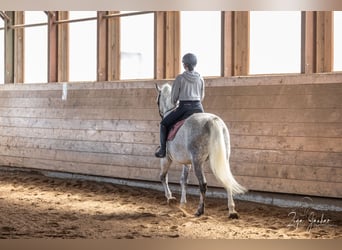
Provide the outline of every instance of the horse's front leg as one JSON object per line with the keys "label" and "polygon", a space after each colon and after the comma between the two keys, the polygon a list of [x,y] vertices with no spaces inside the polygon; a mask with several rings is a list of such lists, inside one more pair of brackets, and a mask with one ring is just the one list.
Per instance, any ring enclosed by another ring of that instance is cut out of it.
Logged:
{"label": "horse's front leg", "polygon": [[187,201],[186,198],[187,187],[188,181],[188,177],[191,166],[192,165],[183,165],[183,168],[181,177],[180,181],[181,189],[181,196],[180,205],[183,206],[185,205]]}
{"label": "horse's front leg", "polygon": [[167,197],[167,201],[168,205],[171,199],[172,200],[176,198],[174,197],[173,197],[171,192],[169,188],[168,181],[168,171],[171,164],[171,160],[167,157],[161,159],[161,168],[160,179],[164,188],[165,194],[166,199]]}

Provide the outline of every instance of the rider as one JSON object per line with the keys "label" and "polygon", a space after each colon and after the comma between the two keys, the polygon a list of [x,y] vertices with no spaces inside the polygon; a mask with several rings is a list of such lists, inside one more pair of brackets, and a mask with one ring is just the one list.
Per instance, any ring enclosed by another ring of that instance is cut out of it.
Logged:
{"label": "rider", "polygon": [[155,154],[156,157],[161,158],[165,157],[166,153],[166,145],[167,135],[170,128],[177,122],[188,117],[193,114],[196,113],[204,112],[203,107],[201,103],[204,97],[205,90],[205,86],[203,78],[194,69],[197,63],[197,58],[193,53],[188,53],[183,56],[182,61],[185,71],[177,76],[173,83],[171,93],[171,101],[175,106],[179,100],[179,106],[175,110],[165,117],[162,120],[160,124],[160,148]]}

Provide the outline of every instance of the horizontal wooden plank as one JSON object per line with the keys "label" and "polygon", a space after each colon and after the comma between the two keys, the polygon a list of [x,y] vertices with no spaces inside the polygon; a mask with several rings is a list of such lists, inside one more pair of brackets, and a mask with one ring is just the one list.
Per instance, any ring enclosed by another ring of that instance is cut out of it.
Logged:
{"label": "horizontal wooden plank", "polygon": [[252,95],[240,96],[208,96],[204,100],[203,105],[205,109],[225,109],[223,108],[232,109],[255,109],[266,109],[264,108],[284,109],[315,108],[342,108],[342,102],[340,101],[342,98],[342,92],[340,93],[333,92],[328,95],[321,95],[323,94],[315,95],[270,95],[256,96]]}
{"label": "horizontal wooden plank", "polygon": [[0,108],[0,116],[2,117],[41,118],[49,118],[72,119],[102,119],[109,120],[107,119],[144,120],[152,120],[159,121],[160,119],[159,113],[157,109],[135,108],[133,109],[121,108],[95,109],[97,108],[79,109],[74,109],[70,108],[64,109],[63,108],[57,109],[53,109],[39,108],[35,109],[27,108]]}
{"label": "horizontal wooden plank", "polygon": [[88,141],[63,140],[53,139],[26,138],[24,137],[12,137],[0,136],[0,144],[9,148],[17,147],[20,148],[33,148],[46,149],[63,150],[67,150],[77,152],[103,153],[114,154],[121,154],[143,156],[149,156],[154,155],[155,150],[157,145],[151,144],[124,143],[120,142],[118,143],[110,142]]}
{"label": "horizontal wooden plank", "polygon": [[232,161],[230,162],[232,172],[234,175],[256,177],[262,177],[283,179],[306,180],[326,182],[337,182],[342,183],[342,167],[329,167],[313,166],[295,165],[275,164],[259,163],[237,162]]}
{"label": "horizontal wooden plank", "polygon": [[235,148],[254,149],[269,149],[278,150],[301,151],[329,152],[342,152],[342,138],[323,138],[305,137],[265,136],[259,136],[231,135],[231,147]]}
{"label": "horizontal wooden plank", "polygon": [[220,116],[223,120],[237,122],[235,121],[244,122],[279,122],[296,123],[300,122],[305,123],[313,123],[317,122],[324,123],[342,123],[342,109],[337,108],[331,109],[268,109],[217,109],[213,110],[207,109],[204,111]]}
{"label": "horizontal wooden plank", "polygon": [[258,164],[265,163],[269,164],[290,165],[311,166],[342,167],[342,153],[316,152],[287,151],[273,150],[267,150],[245,149],[234,149],[233,147],[231,154],[231,161],[235,162],[239,162],[258,163]]}
{"label": "horizontal wooden plank", "polygon": [[241,86],[208,86],[206,89],[206,96],[268,96],[275,96],[284,95],[288,96],[305,95],[321,95],[325,96],[329,95],[333,93],[341,95],[342,91],[342,87],[341,88],[342,79],[340,83],[319,84],[299,84],[277,85],[273,85]]}
{"label": "horizontal wooden plank", "polygon": [[136,143],[157,144],[159,141],[159,134],[153,132],[131,131],[127,132],[121,131],[108,131],[96,129],[79,130],[67,129],[53,129],[29,128],[7,127],[0,127],[0,136],[24,137],[28,138],[45,139],[71,140],[78,141],[90,141],[107,142],[130,143]]}
{"label": "horizontal wooden plank", "polygon": [[44,160],[61,161],[80,163],[98,164],[105,165],[123,166],[128,168],[131,167],[149,168],[160,169],[160,160],[153,155],[147,156],[140,156],[121,154],[96,153],[86,152],[79,152],[62,150],[34,148],[11,148],[4,146],[0,146],[0,157],[11,157],[28,158]]}
{"label": "horizontal wooden plank", "polygon": [[24,118],[10,117],[0,117],[0,126],[3,127],[33,128],[52,129],[59,129],[82,130],[96,130],[103,131],[101,130],[111,131],[152,132],[159,132],[159,121],[133,120],[122,120],[112,119],[108,120],[104,119],[93,120],[83,119],[66,119],[44,118],[32,118],[28,117]]}
{"label": "horizontal wooden plank", "polygon": [[30,97],[24,98],[0,98],[0,107],[5,108],[49,108],[53,109],[58,108],[79,108],[83,109],[88,108],[103,108],[105,109],[119,107],[127,107],[125,108],[134,107],[138,108],[141,107],[146,108],[157,109],[157,105],[155,97],[148,98],[147,96],[129,96],[107,97],[85,98],[75,98],[68,96],[68,100],[62,100],[61,97],[57,98],[47,97],[49,98],[34,98]]}
{"label": "horizontal wooden plank", "polygon": [[342,128],[341,123],[324,123],[318,122],[312,123],[308,123],[274,122],[240,122],[228,121],[226,123],[232,135],[259,135],[274,136],[307,137],[315,137],[338,138],[342,137]]}

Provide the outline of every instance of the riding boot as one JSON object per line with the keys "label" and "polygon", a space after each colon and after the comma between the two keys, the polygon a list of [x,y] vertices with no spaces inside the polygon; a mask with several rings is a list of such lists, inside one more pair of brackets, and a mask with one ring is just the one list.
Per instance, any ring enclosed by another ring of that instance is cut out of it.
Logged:
{"label": "riding boot", "polygon": [[160,147],[158,151],[156,153],[155,151],[155,156],[159,158],[164,158],[166,154],[166,145],[167,133],[167,129],[164,125],[160,124]]}

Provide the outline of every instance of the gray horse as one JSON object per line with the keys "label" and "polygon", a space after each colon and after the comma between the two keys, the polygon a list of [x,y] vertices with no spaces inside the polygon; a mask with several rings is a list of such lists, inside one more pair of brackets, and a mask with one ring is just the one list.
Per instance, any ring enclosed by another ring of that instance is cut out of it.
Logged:
{"label": "gray horse", "polygon": [[[164,188],[167,201],[174,199],[168,185],[168,171],[172,162],[184,165],[180,182],[182,191],[180,205],[186,204],[186,188],[188,180],[188,173],[192,165],[199,183],[200,195],[200,199],[199,206],[195,215],[200,217],[204,212],[205,195],[207,188],[207,184],[203,168],[204,163],[209,159],[210,168],[217,179],[223,186],[227,192],[229,214],[229,218],[238,218],[233,197],[234,194],[241,194],[248,191],[236,181],[231,172],[229,163],[230,149],[230,142],[228,129],[223,121],[218,116],[208,113],[196,113],[187,118],[183,125],[179,130],[173,140],[167,142],[167,152],[166,157],[161,159],[161,171],[160,178]],[[165,84],[160,87],[156,85],[158,92],[158,106],[160,115],[163,117],[167,116],[175,107],[171,102],[171,85]]]}

